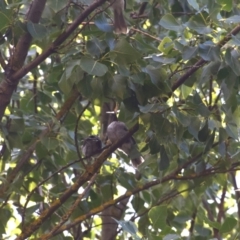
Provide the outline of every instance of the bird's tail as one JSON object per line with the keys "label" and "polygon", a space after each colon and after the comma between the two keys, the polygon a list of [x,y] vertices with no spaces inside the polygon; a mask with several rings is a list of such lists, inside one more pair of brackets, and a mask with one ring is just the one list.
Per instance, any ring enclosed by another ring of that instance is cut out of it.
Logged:
{"label": "bird's tail", "polygon": [[124,34],[127,33],[127,27],[126,23],[124,19],[123,12],[118,9],[115,9],[114,12],[114,25],[115,31],[117,34],[124,33]]}

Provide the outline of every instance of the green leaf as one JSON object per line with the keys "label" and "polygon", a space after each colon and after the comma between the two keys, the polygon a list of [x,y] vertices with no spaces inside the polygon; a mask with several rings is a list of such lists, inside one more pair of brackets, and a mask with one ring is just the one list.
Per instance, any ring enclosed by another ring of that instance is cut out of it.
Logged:
{"label": "green leaf", "polygon": [[153,135],[150,140],[149,144],[150,152],[151,154],[155,154],[159,152],[160,152],[161,147],[158,141],[157,140],[156,136],[154,135]]}
{"label": "green leaf", "polygon": [[158,206],[154,207],[149,211],[148,215],[153,225],[153,228],[156,230],[163,230],[166,226],[167,209],[167,207],[162,205],[163,206]]}
{"label": "green leaf", "polygon": [[202,58],[206,61],[219,61],[221,60],[220,53],[220,47],[213,44],[212,42],[208,41],[203,44],[200,44],[199,47],[199,53]]}
{"label": "green leaf", "polygon": [[36,154],[37,156],[40,160],[47,157],[48,155],[48,151],[46,147],[40,142],[38,142],[36,146]]}
{"label": "green leaf", "polygon": [[178,121],[185,127],[186,127],[190,124],[191,120],[183,111],[179,110],[178,109],[175,105],[173,108],[173,112],[174,112],[176,116]]}
{"label": "green leaf", "polygon": [[37,94],[39,99],[43,104],[47,104],[51,103],[52,99],[52,98],[42,91],[38,91]]}
{"label": "green leaf", "polygon": [[197,47],[185,46],[182,53],[183,60],[188,60],[195,57],[196,56],[198,52],[198,48]]}
{"label": "green leaf", "polygon": [[208,239],[211,235],[211,230],[205,227],[201,226],[197,224],[196,223],[195,228],[196,230],[199,235],[204,237],[208,237]]}
{"label": "green leaf", "polygon": [[167,79],[167,75],[165,71],[162,67],[156,68],[152,66],[148,65],[145,69],[142,70],[147,73],[150,77],[153,84],[157,86],[158,88],[162,89],[164,88],[164,84],[163,82]]}
{"label": "green leaf", "polygon": [[108,23],[107,19],[104,14],[98,14],[94,21],[96,26],[102,31],[105,32],[112,32],[113,30],[113,26]]}
{"label": "green leaf", "polygon": [[22,143],[22,139],[20,134],[16,133],[12,133],[14,132],[8,134],[8,136],[7,141],[8,139],[9,144],[12,149],[15,148],[23,149],[21,148],[23,148]]}
{"label": "green leaf", "polygon": [[168,54],[174,47],[174,45],[172,39],[168,37],[164,37],[158,47],[158,51],[159,50],[165,54]]}
{"label": "green leaf", "polygon": [[41,143],[48,149],[46,150],[52,150],[56,149],[59,145],[59,142],[56,138],[52,137],[45,137],[41,139]]}
{"label": "green leaf", "polygon": [[11,15],[11,11],[6,9],[4,11],[0,11],[0,30],[1,32],[4,31],[5,28],[7,28],[11,21],[10,17]]}
{"label": "green leaf", "polygon": [[56,1],[51,1],[47,2],[48,6],[52,8],[55,12],[57,12],[61,10],[65,7],[66,7],[66,1],[64,0],[54,0]]}
{"label": "green leaf", "polygon": [[239,60],[240,54],[235,50],[230,50],[229,47],[226,51],[225,58],[226,62],[229,66],[234,72],[237,76],[240,76],[240,64]]}
{"label": "green leaf", "polygon": [[205,150],[204,148],[204,153],[206,153],[211,149],[214,142],[216,129],[214,129],[212,133],[208,139],[206,143]]}
{"label": "green leaf", "polygon": [[186,26],[200,34],[207,34],[211,33],[212,30],[207,24],[203,18],[202,15],[198,14],[199,15],[196,15],[190,18],[190,19],[186,24]]}
{"label": "green leaf", "polygon": [[226,131],[228,135],[234,139],[238,139],[238,129],[236,124],[231,122],[227,122],[229,123],[226,123]]}
{"label": "green leaf", "polygon": [[31,35],[33,38],[38,39],[44,39],[48,34],[47,30],[44,25],[32,23],[30,20],[28,23],[27,21],[27,27],[28,31]]}
{"label": "green leaf", "polygon": [[173,16],[174,15],[168,14],[167,14],[163,16],[160,21],[159,24],[163,27],[169,30],[172,30],[177,32],[181,32],[185,29],[184,28]]}
{"label": "green leaf", "polygon": [[[199,83],[199,86],[201,86],[205,84],[205,83],[209,81],[212,75],[216,75],[218,71],[221,64],[220,62],[211,62],[209,63],[203,67]],[[221,77],[223,77],[222,75]]]}
{"label": "green leaf", "polygon": [[195,105],[196,110],[195,108],[195,110],[201,115],[205,117],[208,117],[210,115],[210,111],[209,110],[203,102],[201,98],[197,92],[196,91],[193,97],[193,102]]}
{"label": "green leaf", "polygon": [[70,93],[75,83],[76,85],[83,77],[83,72],[81,68],[79,67],[80,61],[78,60],[73,60],[69,62],[66,65],[65,71],[64,71],[58,84],[63,93],[67,95],[69,93]]}
{"label": "green leaf", "polygon": [[101,76],[105,75],[105,74],[108,70],[107,66],[94,60],[89,57],[85,56],[86,57],[81,58],[80,63],[80,67],[89,74],[92,75]]}
{"label": "green leaf", "polygon": [[232,11],[233,6],[233,2],[231,1],[221,0],[217,0],[217,4],[218,3],[221,5],[222,9],[222,10],[226,11],[230,11],[228,12]]}
{"label": "green leaf", "polygon": [[86,44],[87,50],[92,56],[95,56],[100,57],[101,54],[103,54],[107,46],[105,42],[103,41],[98,40],[100,39],[94,38],[91,40],[87,41],[87,46]]}
{"label": "green leaf", "polygon": [[163,236],[163,240],[175,240],[180,239],[178,240],[182,239],[181,236],[180,236],[176,234],[170,234],[166,235],[164,238]]}
{"label": "green leaf", "polygon": [[173,125],[168,121],[169,120],[164,118],[160,115],[162,114],[151,114],[151,123],[156,134],[156,136],[159,142],[161,142],[169,138],[173,132]]}
{"label": "green leaf", "polygon": [[188,127],[188,130],[191,135],[196,139],[198,140],[198,134],[201,122],[200,122],[198,118],[196,118],[192,117],[191,119],[191,123]]}
{"label": "green leaf", "polygon": [[235,15],[228,18],[224,19],[221,20],[229,24],[234,23],[239,23],[240,21],[240,16],[239,15]]}
{"label": "green leaf", "polygon": [[199,141],[204,142],[208,139],[210,131],[208,127],[208,120],[207,120],[201,130],[199,131],[198,136]]}
{"label": "green leaf", "polygon": [[168,64],[176,62],[176,59],[174,58],[169,58],[158,56],[153,56],[152,59],[157,62],[163,63],[164,64]]}
{"label": "green leaf", "polygon": [[136,235],[137,233],[137,228],[135,224],[133,222],[129,221],[117,221],[116,219],[114,220],[120,224],[118,225],[121,225],[124,231],[125,231],[133,235]]}
{"label": "green leaf", "polygon": [[111,51],[111,55],[115,62],[121,65],[121,64],[125,64],[135,62],[141,58],[141,54],[134,48],[124,39],[120,39],[116,44],[112,52]]}
{"label": "green leaf", "polygon": [[111,88],[113,93],[117,95],[116,96],[120,98],[121,99],[123,99],[127,97],[128,95],[129,97],[127,86],[127,81],[126,77],[125,77],[121,75],[115,75],[113,78],[112,86]]}
{"label": "green leaf", "polygon": [[227,217],[224,221],[221,227],[220,228],[220,233],[230,233],[234,228],[237,224],[238,222],[235,218],[231,217]]}
{"label": "green leaf", "polygon": [[196,0],[187,0],[190,6],[191,6],[197,11],[199,11],[199,6]]}
{"label": "green leaf", "polygon": [[237,34],[237,36],[233,35],[230,37],[232,38],[231,41],[234,45],[240,46],[240,38]]}

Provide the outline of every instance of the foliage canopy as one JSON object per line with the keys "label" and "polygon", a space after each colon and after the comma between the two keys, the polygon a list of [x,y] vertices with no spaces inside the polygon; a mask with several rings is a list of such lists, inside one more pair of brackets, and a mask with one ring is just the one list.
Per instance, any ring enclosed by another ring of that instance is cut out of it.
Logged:
{"label": "foliage canopy", "polygon": [[[113,15],[107,0],[74,0],[70,1],[58,0],[0,0],[0,119],[0,164],[1,170],[0,183],[0,239],[84,239],[139,239],[236,239],[240,237],[240,191],[237,191],[239,175],[240,79],[240,5],[239,1],[210,0],[127,0],[125,16],[130,31],[125,35],[115,35],[112,24]],[[98,158],[87,163],[81,155],[80,141],[92,134],[99,135],[106,145],[106,126],[116,117],[130,128],[129,137],[132,133],[145,160],[139,167],[140,179],[136,179],[136,174],[127,156],[116,150],[124,140],[105,147]]]}

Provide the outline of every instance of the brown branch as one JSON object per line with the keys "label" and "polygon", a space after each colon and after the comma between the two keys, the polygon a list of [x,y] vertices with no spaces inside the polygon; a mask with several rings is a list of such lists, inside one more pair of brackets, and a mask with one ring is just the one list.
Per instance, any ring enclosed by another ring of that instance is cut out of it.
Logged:
{"label": "brown branch", "polygon": [[118,227],[118,223],[114,220],[120,220],[122,216],[126,210],[128,201],[129,201],[129,198],[125,198],[116,205],[113,205],[103,211],[101,215],[102,222],[102,226],[101,239],[104,240],[114,240],[116,237],[118,233],[117,229]]}
{"label": "brown branch", "polygon": [[[5,110],[10,101],[12,94],[18,83],[18,81],[34,68],[36,67],[54,52],[73,32],[83,21],[86,17],[98,7],[103,4],[106,0],[97,0],[85,10],[82,13],[51,45],[45,51],[24,67],[22,67],[22,63],[20,66],[18,62],[24,63],[25,58],[27,53],[26,51],[27,47],[25,46],[30,46],[31,41],[31,37],[28,32],[26,36],[24,35],[22,40],[20,39],[16,49],[21,49],[20,46],[24,45],[25,52],[21,51],[14,53],[13,57],[14,61],[10,61],[14,63],[11,71],[8,71],[6,80],[0,83],[0,118],[1,120]],[[41,3],[41,7],[37,7],[33,4],[30,10],[29,17],[36,14],[33,10],[33,9],[37,8],[37,13],[41,13],[40,12],[46,1],[47,0],[35,0],[36,3]],[[29,18],[32,22],[36,23],[36,17],[38,14],[33,18]],[[33,15],[31,11],[33,11]]]}
{"label": "brown branch", "polygon": [[[207,215],[210,221],[215,222],[214,216],[211,209],[210,210],[208,202],[204,199],[202,199],[202,203],[204,208],[206,209]],[[215,228],[213,228],[213,236],[219,240],[221,239],[219,234],[219,230]]]}
{"label": "brown branch", "polygon": [[217,222],[221,224],[221,220],[223,219],[224,215],[224,208],[225,198],[227,189],[227,185],[226,183],[222,190],[222,194],[221,196],[220,203],[218,205],[218,209],[219,211],[217,217]]}
{"label": "brown branch", "polygon": [[[43,180],[36,185],[31,191],[28,195],[26,199],[26,201],[23,207],[23,212],[22,217],[23,215],[22,222],[22,226],[24,226],[24,214],[26,211],[27,206],[32,196],[37,189],[49,180],[56,175],[60,173],[64,170],[68,168],[72,165],[80,162],[84,160],[90,158],[88,157],[92,157],[91,155],[74,161],[73,161],[57,170],[48,177]],[[106,147],[101,150],[101,151],[107,148],[108,147]],[[95,153],[92,154],[95,155]]]}
{"label": "brown branch", "polygon": [[[16,177],[21,169],[27,161],[28,161],[35,149],[37,144],[40,140],[42,138],[48,134],[51,130],[55,124],[54,122],[50,122],[42,132],[39,136],[38,139],[34,140],[32,144],[30,146],[22,155],[20,159],[15,167],[9,174],[7,177],[5,182],[0,186],[0,196],[3,197],[5,193],[8,189],[10,185]],[[75,101],[79,96],[78,90],[74,90],[71,95],[65,102],[61,109],[56,116],[57,121],[58,120],[62,120],[61,119],[71,107]]]}
{"label": "brown branch", "polygon": [[[101,239],[106,240],[115,239],[114,236],[117,235],[117,231],[118,223],[113,219],[120,219],[126,208],[122,207],[120,211],[115,205],[104,210],[101,214],[102,225],[101,234]],[[107,138],[107,137],[106,133],[108,125],[113,121],[117,121],[117,117],[115,113],[111,114],[108,113],[110,112],[114,112],[115,106],[116,108],[116,103],[112,100],[109,102],[104,102],[101,108],[101,119],[100,117],[101,123],[101,138],[104,142]],[[126,206],[128,199],[124,199],[124,202],[120,202],[118,205],[122,204]],[[112,200],[113,196],[113,189],[112,191],[111,198]]]}
{"label": "brown branch", "polygon": [[[208,62],[200,58],[196,63],[195,63],[191,69],[190,69],[175,82],[172,87],[172,92],[174,92],[180,86],[194,73],[201,67]],[[220,47],[221,47],[230,40],[232,35],[236,35],[240,30],[240,25],[239,25],[236,27],[229,33],[220,41],[219,41],[217,45]]]}
{"label": "brown branch", "polygon": [[195,210],[192,215],[192,217],[189,230],[189,234],[192,238],[193,237],[193,233],[195,225],[195,221],[197,214],[197,210]]}
{"label": "brown branch", "polygon": [[43,240],[47,240],[54,236],[55,232],[67,221],[73,212],[78,206],[80,203],[82,199],[90,189],[90,188],[93,184],[97,176],[97,174],[96,172],[90,180],[87,186],[81,194],[79,194],[76,200],[72,206],[67,212],[63,217],[62,215],[62,220],[49,232],[51,233],[45,234],[39,237],[39,239]]}
{"label": "brown branch", "polygon": [[130,31],[131,30],[137,32],[138,32],[142,35],[144,35],[150,38],[159,42],[163,41],[161,39],[151,35],[150,34],[136,28],[131,27]]}
{"label": "brown branch", "polygon": [[[182,177],[177,177],[178,172],[182,169],[183,166],[179,166],[178,168],[168,175],[160,179],[147,183],[146,184],[127,192],[123,195],[113,200],[110,200],[95,208],[86,214],[82,215],[75,219],[70,223],[61,227],[56,233],[56,235],[75,226],[77,224],[87,219],[91,216],[103,211],[105,209],[106,209],[111,206],[115,205],[119,202],[123,201],[125,199],[142,191],[150,188],[159,184],[162,184],[171,180],[181,180],[196,179],[201,178],[204,176],[208,176],[213,175],[217,173],[225,173],[232,170],[233,169],[227,170],[220,170],[218,169],[214,172],[212,168],[210,171],[199,173],[198,175],[192,176],[188,178]],[[192,163],[191,159],[188,163]]]}
{"label": "brown branch", "polygon": [[147,2],[143,2],[140,7],[139,10],[138,15],[142,15],[144,12],[147,6],[148,2],[146,1]]}
{"label": "brown branch", "polygon": [[88,17],[90,13],[92,13],[95,9],[103,4],[107,0],[100,0],[96,1],[85,10],[82,13],[79,17],[75,19],[71,25],[52,43],[52,45],[48,48],[34,60],[23,68],[21,69],[12,76],[12,79],[17,80],[21,78],[27,74],[30,71],[37,66],[53,53],[74,31],[84,20],[84,19]]}
{"label": "brown branch", "polygon": [[[19,237],[16,238],[16,240],[22,240],[32,235],[41,225],[43,223],[67,200],[78,190],[80,186],[81,186],[87,181],[96,173],[98,172],[100,168],[103,163],[111,153],[115,151],[118,147],[122,145],[125,140],[130,137],[133,133],[137,131],[138,127],[138,124],[135,124],[124,137],[117,142],[112,145],[107,149],[101,153],[97,159],[95,160],[94,164],[88,166],[85,172],[77,179],[75,183],[68,188],[62,195],[61,197],[53,202],[48,209],[44,210],[38,218],[34,221],[28,224],[28,225],[22,232]],[[59,232],[62,227],[55,233],[55,235]]]}
{"label": "brown branch", "polygon": [[[23,65],[27,55],[30,45],[31,45],[32,37],[29,32],[25,32],[20,38],[15,48],[14,52],[9,61],[9,66],[6,67],[5,75],[6,77],[0,84],[0,119],[2,119],[2,117],[6,108],[10,101],[12,94],[16,87],[19,79],[16,79],[12,78],[12,74],[20,69]],[[31,5],[30,9],[26,17],[26,21],[29,22],[38,23],[40,19],[45,6],[46,0],[34,0]]]}
{"label": "brown branch", "polygon": [[144,215],[150,211],[153,207],[158,206],[165,202],[170,200],[187,191],[191,190],[193,188],[188,188],[180,191],[172,190],[172,191],[168,193],[163,196],[162,197],[160,200],[158,200],[157,204],[153,205],[137,215],[138,216],[134,216],[129,220],[131,221],[135,220],[135,219],[140,217]]}

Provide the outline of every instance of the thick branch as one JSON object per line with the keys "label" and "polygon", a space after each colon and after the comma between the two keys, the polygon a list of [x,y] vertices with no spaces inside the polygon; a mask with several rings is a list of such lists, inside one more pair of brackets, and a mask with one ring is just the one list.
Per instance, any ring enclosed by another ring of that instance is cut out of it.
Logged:
{"label": "thick branch", "polygon": [[[175,82],[172,87],[172,92],[173,92],[180,86],[194,73],[201,67],[208,62],[206,61],[202,59],[201,59],[197,61],[191,69],[190,69]],[[217,45],[220,47],[222,47],[226,42],[230,40],[232,35],[235,35],[240,32],[240,25],[239,25],[236,27],[220,41]]]}
{"label": "thick branch", "polygon": [[[138,128],[138,124],[137,123],[134,127],[129,130],[128,134],[127,134],[120,140],[101,153],[99,157],[96,160],[93,165],[90,165],[83,174],[79,177],[75,183],[64,192],[60,198],[53,202],[49,208],[42,212],[42,214],[36,220],[31,223],[29,223],[27,227],[23,230],[19,237],[16,238],[16,240],[22,240],[30,236],[40,227],[42,223],[52,215],[69,197],[73,194],[78,191],[79,187],[83,185],[86,182],[97,172],[98,172],[101,166],[111,153],[115,151],[120,145],[135,132],[136,132]],[[55,232],[55,236],[56,234],[59,230]]]}
{"label": "thick branch", "polygon": [[46,234],[39,239],[43,240],[47,240],[54,236],[54,234],[69,218],[73,212],[78,206],[80,203],[82,199],[90,189],[92,185],[93,185],[95,180],[97,176],[95,173],[89,182],[87,186],[81,194],[80,193],[77,199],[72,206],[62,218],[60,222],[51,230],[49,234]]}
{"label": "thick branch", "polygon": [[[4,69],[6,69],[5,73],[6,77],[0,84],[0,119],[2,119],[2,117],[8,104],[9,104],[12,94],[16,87],[19,79],[14,79],[12,78],[12,74],[20,69],[23,65],[29,49],[32,39],[31,35],[27,32],[19,39],[14,52],[12,56],[9,61],[9,65]],[[31,5],[30,9],[26,18],[26,21],[30,21],[34,23],[38,23],[40,19],[45,6],[46,0],[35,0]]]}
{"label": "thick branch", "polygon": [[[97,0],[85,10],[82,13],[54,42],[40,55],[36,58],[30,63],[24,67],[22,67],[29,47],[31,42],[31,37],[29,33],[27,33],[24,35],[22,40],[19,40],[19,48],[17,45],[17,49],[21,49],[20,46],[22,46],[25,51],[21,51],[15,50],[17,51],[14,55],[13,68],[7,74],[7,78],[0,83],[0,119],[2,119],[4,113],[6,108],[10,101],[12,94],[18,83],[18,81],[34,68],[42,62],[54,52],[73,32],[83,21],[86,17],[98,7],[103,4],[107,0]],[[41,12],[39,12],[45,4],[46,0],[35,0],[35,2],[33,3],[29,13],[29,20],[36,23],[36,17],[34,18],[30,19],[35,12],[31,13],[37,5],[41,3],[41,7],[36,11],[36,16]]]}
{"label": "thick branch", "polygon": [[86,9],[85,9],[79,17],[75,19],[75,21],[58,37],[52,44],[52,45],[30,63],[23,68],[17,72],[11,77],[15,80],[18,80],[24,76],[30,71],[37,66],[53,53],[73,32],[84,20],[84,19],[88,17],[90,13],[92,13],[95,9],[103,4],[106,0],[99,0],[97,1],[96,1]]}
{"label": "thick branch", "polygon": [[[171,180],[184,180],[185,182],[186,178],[178,177],[177,174],[181,166],[168,175],[161,179],[150,182],[136,188],[131,191],[128,191],[123,195],[113,200],[110,200],[95,208],[90,211],[86,214],[80,216],[70,223],[61,227],[55,234],[57,235],[58,234],[73,227],[77,224],[78,224],[92,216],[101,212],[105,209],[106,209],[117,204],[125,199],[127,199],[131,196],[136,194],[142,191],[150,188],[159,184],[170,181]],[[213,175],[217,173],[223,173],[228,172],[228,170],[224,171],[211,171],[209,170],[194,176],[192,176],[188,178],[187,179],[194,179],[201,178],[204,176],[208,176]],[[192,160],[188,161],[191,162],[191,161]]]}

